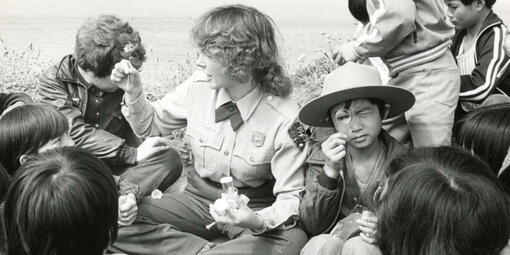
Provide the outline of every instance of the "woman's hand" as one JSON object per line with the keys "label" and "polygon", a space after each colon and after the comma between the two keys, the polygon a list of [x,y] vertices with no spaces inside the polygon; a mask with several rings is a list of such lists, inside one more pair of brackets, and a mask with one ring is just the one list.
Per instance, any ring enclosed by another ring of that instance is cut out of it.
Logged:
{"label": "woman's hand", "polygon": [[335,179],[338,178],[339,174],[342,169],[343,164],[343,160],[346,154],[345,147],[345,142],[346,136],[341,133],[334,133],[326,140],[322,143],[321,148],[324,155],[325,155],[326,165],[324,169],[328,177]]}
{"label": "woman's hand", "polygon": [[131,225],[134,221],[137,215],[137,205],[135,196],[132,192],[128,194],[119,196],[119,209],[118,211],[119,215],[118,220],[118,224],[122,226],[126,226]]}
{"label": "woman's hand", "polygon": [[210,204],[210,213],[216,222],[219,223],[246,228],[256,230],[264,227],[264,221],[257,215],[256,215],[254,211],[245,204],[241,204],[239,208],[227,208],[224,215],[220,212],[216,211],[213,205],[214,204]]}
{"label": "woman's hand", "polygon": [[139,71],[135,68],[132,65],[128,60],[124,59],[119,62],[120,63],[115,64],[110,76],[110,80],[117,86],[121,89],[125,91],[127,97],[128,95],[128,100],[133,101],[142,93],[143,89],[142,83]]}
{"label": "woman's hand", "polygon": [[360,237],[366,242],[370,244],[375,244],[377,241],[377,224],[378,220],[376,215],[373,212],[369,211],[363,211],[362,214],[361,218],[357,220],[358,225],[359,223],[359,228],[361,232]]}

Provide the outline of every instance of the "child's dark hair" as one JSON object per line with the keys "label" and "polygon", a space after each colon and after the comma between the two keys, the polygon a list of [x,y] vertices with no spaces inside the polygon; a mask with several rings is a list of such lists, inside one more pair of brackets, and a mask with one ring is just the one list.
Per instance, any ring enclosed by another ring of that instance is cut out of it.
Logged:
{"label": "child's dark hair", "polygon": [[[145,58],[145,50],[141,43],[141,39],[138,32],[133,29],[127,22],[124,22],[117,17],[112,15],[100,15],[99,17],[89,19],[80,27],[76,36],[75,49],[74,55],[77,59],[79,66],[86,71],[92,72],[96,77],[101,78],[109,76],[115,64],[122,59],[129,59],[135,68],[140,68]],[[124,51],[125,47],[130,43],[134,46],[134,50],[128,56]]]}
{"label": "child's dark hair", "polygon": [[[491,9],[494,4],[495,4],[496,0],[485,0],[485,6],[490,9]],[[459,0],[465,5],[469,5],[476,1],[481,1],[479,0]]]}
{"label": "child's dark hair", "polygon": [[292,82],[284,73],[280,60],[275,38],[274,23],[271,18],[252,7],[241,5],[229,5],[215,8],[207,12],[197,20],[192,29],[192,37],[197,46],[205,55],[218,61],[226,68],[229,75],[242,82],[246,82],[252,76],[262,91],[283,97],[288,96],[292,90]]}
{"label": "child's dark hair", "polygon": [[17,107],[6,113],[0,119],[0,160],[3,165],[9,174],[12,175],[20,165],[20,157],[23,155],[35,154],[39,148],[53,139],[60,137],[68,131],[69,127],[68,121],[64,115],[54,108],[48,105],[25,105]]}
{"label": "child's dark hair", "polygon": [[41,153],[30,158],[15,174],[6,198],[3,218],[8,242],[8,254],[15,255],[41,254],[64,255],[70,254],[87,255],[101,255],[108,245],[115,240],[117,234],[118,200],[115,182],[107,166],[101,160],[84,150],[72,147],[65,147]]}
{"label": "child's dark hair", "polygon": [[508,197],[487,164],[463,149],[450,147],[417,149],[394,159],[390,167],[388,181],[378,209],[378,221],[379,245],[383,254],[419,254],[426,255],[473,254],[498,254],[507,244],[510,234],[509,202]]}
{"label": "child's dark hair", "polygon": [[457,138],[458,143],[465,148],[472,151],[487,162],[493,171],[497,174],[501,167],[510,146],[510,103],[502,103],[479,108],[467,114],[463,119],[459,121],[460,129]]}
{"label": "child's dark hair", "polygon": [[350,12],[354,18],[362,23],[362,24],[366,24],[370,22],[370,19],[367,10],[366,4],[366,0],[349,0],[348,3],[348,7]]}

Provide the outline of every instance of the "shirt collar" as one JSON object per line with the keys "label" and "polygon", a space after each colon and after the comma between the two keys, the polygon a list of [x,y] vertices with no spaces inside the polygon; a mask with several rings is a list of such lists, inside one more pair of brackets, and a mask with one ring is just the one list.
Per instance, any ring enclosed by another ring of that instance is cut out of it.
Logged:
{"label": "shirt collar", "polygon": [[[244,121],[248,120],[255,110],[262,98],[262,94],[261,90],[257,87],[256,87],[245,96],[239,100],[240,101],[235,102],[238,108],[240,113],[243,120]],[[218,92],[215,108],[216,109],[222,105],[230,101],[233,101],[224,88],[220,88]]]}

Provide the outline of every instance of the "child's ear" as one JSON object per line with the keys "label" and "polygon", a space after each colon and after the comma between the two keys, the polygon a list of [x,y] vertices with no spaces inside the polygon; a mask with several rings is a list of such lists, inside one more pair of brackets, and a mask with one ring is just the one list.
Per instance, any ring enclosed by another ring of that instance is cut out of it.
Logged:
{"label": "child's ear", "polygon": [[29,156],[24,154],[22,155],[21,155],[19,159],[20,165],[23,165],[29,158]]}
{"label": "child's ear", "polygon": [[387,118],[390,112],[391,106],[389,104],[385,104],[384,107],[383,120]]}
{"label": "child's ear", "polygon": [[485,6],[485,0],[477,0],[473,2],[473,5],[477,11],[478,11],[482,10]]}

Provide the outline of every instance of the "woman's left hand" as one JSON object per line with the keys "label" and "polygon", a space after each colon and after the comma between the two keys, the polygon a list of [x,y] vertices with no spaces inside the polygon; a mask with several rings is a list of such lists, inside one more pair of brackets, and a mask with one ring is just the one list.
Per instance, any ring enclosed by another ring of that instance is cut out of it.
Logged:
{"label": "woman's left hand", "polygon": [[216,222],[225,224],[235,226],[251,229],[259,229],[263,227],[264,221],[250,208],[246,204],[241,204],[238,209],[230,208],[226,209],[225,215],[222,215],[215,210],[213,205],[210,203],[210,213]]}
{"label": "woman's left hand", "polygon": [[361,218],[357,220],[358,225],[359,223],[359,228],[361,232],[360,237],[366,242],[371,244],[375,244],[377,241],[377,224],[378,220],[376,215],[373,212],[369,211],[363,211]]}

